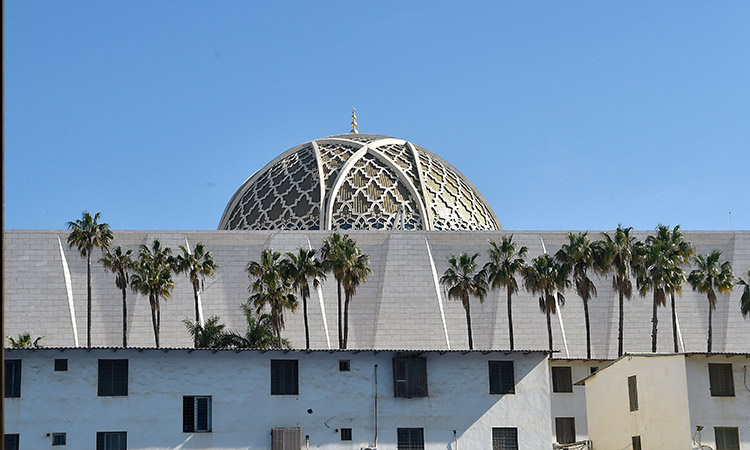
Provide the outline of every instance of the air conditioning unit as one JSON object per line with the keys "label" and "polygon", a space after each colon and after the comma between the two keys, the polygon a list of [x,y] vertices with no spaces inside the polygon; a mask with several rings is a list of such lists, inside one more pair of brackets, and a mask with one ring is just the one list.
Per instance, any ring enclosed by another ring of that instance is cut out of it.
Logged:
{"label": "air conditioning unit", "polygon": [[362,447],[361,450],[377,450],[377,448],[375,447]]}

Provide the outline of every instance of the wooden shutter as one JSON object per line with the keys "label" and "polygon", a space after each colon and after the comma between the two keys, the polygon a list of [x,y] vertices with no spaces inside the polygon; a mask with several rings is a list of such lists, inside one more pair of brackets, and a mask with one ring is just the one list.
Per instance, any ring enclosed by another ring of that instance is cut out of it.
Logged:
{"label": "wooden shutter", "polygon": [[274,395],[298,395],[299,391],[298,384],[298,360],[271,360],[271,393]]}
{"label": "wooden shutter", "polygon": [[301,428],[272,428],[272,450],[301,450]]}
{"label": "wooden shutter", "polygon": [[734,387],[732,365],[730,364],[714,364],[708,363],[711,396],[735,396],[735,391]]}
{"label": "wooden shutter", "polygon": [[559,418],[555,418],[555,423],[557,443],[560,444],[569,444],[575,442],[576,435],[575,430],[575,418],[561,418],[557,417]]}
{"label": "wooden shutter", "polygon": [[572,383],[572,378],[571,367],[552,367],[553,388],[553,392],[560,393],[568,393],[573,392]]}
{"label": "wooden shutter", "polygon": [[195,401],[196,427],[195,425],[196,431],[210,431],[210,397],[197,397]]}
{"label": "wooden shutter", "polygon": [[628,390],[630,411],[638,411],[639,407],[638,399],[637,386],[637,379],[635,375],[628,377]]}
{"label": "wooden shutter", "polygon": [[514,393],[514,388],[515,384],[514,377],[514,367],[512,361],[489,361],[489,372],[490,394],[499,394]]}
{"label": "wooden shutter", "polygon": [[631,440],[632,444],[632,450],[642,450],[641,440],[641,436],[632,436]]}
{"label": "wooden shutter", "polygon": [[4,392],[6,398],[13,397],[20,397],[21,391],[21,382],[22,360],[5,360],[5,381]]}
{"label": "wooden shutter", "polygon": [[195,415],[194,406],[194,401],[195,397],[191,396],[183,396],[183,432],[191,432],[195,431],[194,426]]}
{"label": "wooden shutter", "polygon": [[715,427],[715,437],[717,450],[740,450],[738,427]]}

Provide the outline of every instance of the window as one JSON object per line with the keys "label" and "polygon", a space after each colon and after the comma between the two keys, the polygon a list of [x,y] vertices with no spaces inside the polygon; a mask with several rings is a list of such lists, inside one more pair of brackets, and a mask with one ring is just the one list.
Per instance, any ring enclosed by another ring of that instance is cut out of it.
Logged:
{"label": "window", "polygon": [[553,392],[558,393],[573,393],[572,380],[571,367],[552,367]]}
{"label": "window", "polygon": [[271,360],[271,395],[299,395],[298,380],[298,360]]}
{"label": "window", "polygon": [[598,370],[599,368],[597,366],[594,366],[590,367],[590,373],[591,375],[595,374]]}
{"label": "window", "polygon": [[350,371],[350,360],[339,360],[339,371],[344,372],[346,372]]}
{"label": "window", "polygon": [[4,434],[4,450],[19,450],[19,434]]}
{"label": "window", "polygon": [[488,361],[489,367],[489,394],[503,394],[514,393],[515,382],[514,381],[514,366],[512,361]]}
{"label": "window", "polygon": [[718,450],[740,450],[738,427],[714,427],[715,432],[716,448]]}
{"label": "window", "polygon": [[272,450],[286,450],[293,449],[297,450],[301,448],[301,428],[272,428]]}
{"label": "window", "polygon": [[735,396],[732,367],[732,364],[714,364],[708,363],[711,396]]}
{"label": "window", "polygon": [[66,433],[52,433],[52,446],[65,446],[66,444]]}
{"label": "window", "polygon": [[127,432],[122,431],[118,432],[97,432],[97,439],[96,450],[127,450]]}
{"label": "window", "polygon": [[632,438],[631,436],[632,445],[632,449],[635,450],[642,450],[641,440],[641,436],[633,436]]}
{"label": "window", "polygon": [[4,393],[6,398],[16,397],[20,397],[21,391],[21,376],[22,360],[5,360],[5,380]]}
{"label": "window", "polygon": [[352,439],[352,429],[350,428],[341,428],[340,432],[341,440],[342,441],[351,441]]}
{"label": "window", "polygon": [[424,450],[424,437],[423,428],[397,428],[397,450]]}
{"label": "window", "polygon": [[99,360],[98,373],[98,396],[128,396],[128,359],[120,360]]}
{"label": "window", "polygon": [[639,407],[638,401],[637,384],[637,380],[635,375],[628,377],[628,387],[629,403],[630,411],[638,411]]}
{"label": "window", "polygon": [[212,412],[211,408],[212,400],[211,396],[183,396],[183,432],[211,432],[211,420]]}
{"label": "window", "polygon": [[68,360],[66,359],[55,359],[54,362],[54,371],[67,371],[68,369]]}
{"label": "window", "polygon": [[560,444],[568,444],[572,443],[576,441],[575,422],[575,418],[569,417],[559,417],[555,419],[555,423],[557,443]]}
{"label": "window", "polygon": [[418,397],[426,397],[428,394],[428,386],[426,366],[426,359],[422,357],[394,357],[393,361],[394,397],[403,397],[407,398]]}
{"label": "window", "polygon": [[492,450],[518,450],[518,439],[517,428],[492,428]]}

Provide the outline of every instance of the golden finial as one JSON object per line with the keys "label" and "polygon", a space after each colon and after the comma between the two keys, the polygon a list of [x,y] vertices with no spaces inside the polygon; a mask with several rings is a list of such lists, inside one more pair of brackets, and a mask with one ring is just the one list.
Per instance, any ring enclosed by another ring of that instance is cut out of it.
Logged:
{"label": "golden finial", "polygon": [[353,108],[352,113],[352,119],[351,126],[352,128],[350,134],[358,134],[357,128],[356,113],[356,108]]}

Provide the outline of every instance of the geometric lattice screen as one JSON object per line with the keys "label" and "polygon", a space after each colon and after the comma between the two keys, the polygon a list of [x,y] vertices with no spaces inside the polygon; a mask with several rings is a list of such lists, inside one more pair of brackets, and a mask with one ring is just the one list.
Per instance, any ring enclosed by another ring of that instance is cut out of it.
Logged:
{"label": "geometric lattice screen", "polygon": [[228,203],[219,225],[220,230],[395,230],[502,230],[494,213],[471,183],[449,164],[429,151],[403,140],[378,135],[346,134],[310,141],[286,151],[246,181]]}

